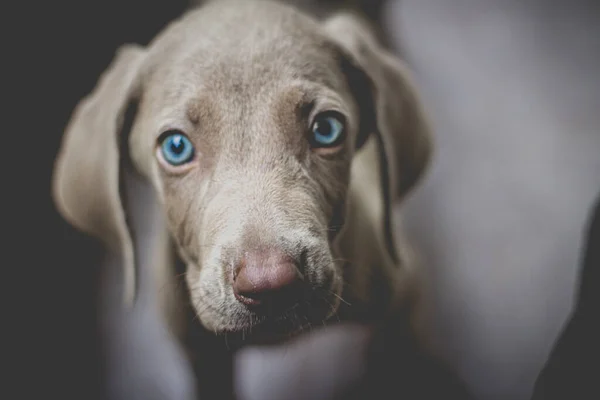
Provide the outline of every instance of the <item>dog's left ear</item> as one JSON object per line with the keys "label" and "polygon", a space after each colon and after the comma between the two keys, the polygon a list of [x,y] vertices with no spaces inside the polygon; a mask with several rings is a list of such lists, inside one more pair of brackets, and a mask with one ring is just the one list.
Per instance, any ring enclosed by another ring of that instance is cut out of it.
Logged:
{"label": "dog's left ear", "polygon": [[356,140],[358,150],[372,134],[376,135],[381,162],[381,170],[384,205],[384,224],[392,256],[396,259],[391,228],[391,207],[394,202],[404,197],[422,177],[431,157],[432,147],[432,137],[427,120],[422,110],[420,101],[411,81],[409,73],[401,61],[379,44],[369,24],[354,13],[344,12],[332,16],[324,21],[324,28],[327,35],[339,50],[342,66],[360,109],[361,115],[360,133]]}

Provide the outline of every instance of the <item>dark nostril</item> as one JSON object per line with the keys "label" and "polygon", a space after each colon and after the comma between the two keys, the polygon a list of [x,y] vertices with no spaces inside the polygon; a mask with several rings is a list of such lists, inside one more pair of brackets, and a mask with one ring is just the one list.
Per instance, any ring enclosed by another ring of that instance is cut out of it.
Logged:
{"label": "dark nostril", "polygon": [[293,260],[284,254],[275,251],[248,252],[238,265],[234,272],[233,289],[235,297],[242,303],[248,306],[259,306],[268,303],[272,305],[285,306],[298,300],[299,272]]}
{"label": "dark nostril", "polygon": [[300,293],[298,285],[291,285],[287,287],[275,290],[256,291],[246,292],[238,292],[234,291],[234,294],[237,300],[248,307],[257,307],[268,306],[269,309],[282,308],[286,308],[292,305],[299,300]]}
{"label": "dark nostril", "polygon": [[264,303],[263,302],[260,298],[253,298],[252,295],[246,295],[238,294],[237,292],[233,292],[237,300],[242,303],[248,306],[253,307],[257,307]]}

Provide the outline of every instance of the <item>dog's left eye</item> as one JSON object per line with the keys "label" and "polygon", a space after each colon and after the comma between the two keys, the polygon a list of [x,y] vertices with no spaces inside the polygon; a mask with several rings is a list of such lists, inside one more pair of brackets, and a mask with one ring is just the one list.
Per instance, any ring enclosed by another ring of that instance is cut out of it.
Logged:
{"label": "dog's left eye", "polygon": [[181,132],[174,130],[165,133],[160,143],[160,147],[162,155],[165,161],[174,166],[178,166],[190,162],[194,157],[194,147],[190,140]]}
{"label": "dog's left eye", "polygon": [[338,146],[344,140],[345,132],[344,120],[342,116],[335,113],[328,112],[330,113],[323,113],[317,116],[314,121],[311,128],[311,140],[310,140],[312,147],[321,148]]}

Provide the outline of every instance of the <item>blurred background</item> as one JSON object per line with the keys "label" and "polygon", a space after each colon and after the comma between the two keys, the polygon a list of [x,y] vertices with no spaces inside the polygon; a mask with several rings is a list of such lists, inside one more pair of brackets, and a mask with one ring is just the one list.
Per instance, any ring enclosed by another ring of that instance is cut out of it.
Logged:
{"label": "blurred background", "polygon": [[[585,223],[600,186],[600,3],[592,0],[390,0],[383,3],[382,23],[394,48],[411,67],[436,134],[437,147],[433,165],[424,183],[409,199],[396,223],[405,228],[423,256],[433,283],[435,339],[478,399],[529,399],[536,378],[573,306]],[[32,33],[39,52],[25,52],[33,60],[25,66],[32,81],[28,106],[39,104],[33,123],[40,123],[36,180],[43,189],[35,209],[46,222],[36,228],[43,236],[40,254],[25,254],[25,258],[39,256],[46,262],[35,281],[44,297],[42,313],[37,302],[29,315],[36,315],[27,350],[46,355],[23,368],[39,370],[46,393],[60,393],[63,398],[93,399],[104,382],[99,379],[101,364],[88,362],[108,349],[100,345],[92,311],[102,253],[96,242],[74,231],[57,215],[49,196],[51,169],[62,132],[75,104],[88,93],[123,42],[147,43],[160,29],[188,6],[185,0],[145,1],[139,0],[93,1],[28,4],[28,20],[22,28]],[[138,398],[185,399],[190,395],[182,361],[169,348],[152,311],[137,310],[134,318],[118,321],[121,341],[115,345],[125,361],[116,364],[139,372],[120,384],[132,390],[147,391]],[[241,371],[264,369],[260,354],[249,355]],[[262,399],[260,386],[244,380],[248,399]],[[256,373],[249,380],[269,379]],[[131,392],[122,398],[136,398]],[[27,385],[20,390],[36,389]]]}
{"label": "blurred background", "polygon": [[413,68],[426,106],[430,110],[437,136],[437,152],[431,174],[405,207],[405,223],[419,245],[434,280],[439,342],[481,399],[523,399],[529,396],[533,382],[572,306],[585,223],[600,186],[600,3],[591,1],[404,0],[389,2],[386,23]]}

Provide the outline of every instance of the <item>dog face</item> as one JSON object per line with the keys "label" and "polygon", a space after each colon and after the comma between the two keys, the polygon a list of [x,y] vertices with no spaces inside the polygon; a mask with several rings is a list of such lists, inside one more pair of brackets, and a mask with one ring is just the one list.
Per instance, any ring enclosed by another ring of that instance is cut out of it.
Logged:
{"label": "dog face", "polygon": [[[287,334],[330,317],[337,309],[343,287],[343,270],[335,246],[346,217],[346,203],[353,155],[372,133],[382,132],[382,120],[398,118],[390,108],[377,111],[384,88],[377,87],[383,78],[393,85],[398,76],[385,77],[385,61],[368,55],[369,40],[358,33],[366,30],[349,16],[323,24],[287,6],[264,1],[223,1],[195,10],[167,28],[148,48],[124,47],[91,96],[77,110],[67,132],[58,164],[54,195],[63,214],[77,226],[104,239],[123,254],[126,264],[135,264],[119,189],[119,160],[125,149],[117,147],[115,136],[128,136],[125,147],[136,169],[152,183],[164,208],[169,230],[187,267],[186,278],[192,303],[203,326],[216,332],[242,332]],[[379,134],[387,210],[394,195],[412,184],[423,167],[426,155],[410,155],[410,173],[403,177],[394,175],[403,162],[395,162],[399,139],[388,139]],[[71,202],[74,182],[95,179],[95,200]],[[134,100],[138,106],[129,132],[115,132],[125,108]],[[419,140],[406,133],[403,143],[416,151]],[[351,28],[350,43],[332,39]],[[72,155],[87,147],[95,156]]]}
{"label": "dog face", "polygon": [[[153,70],[146,89],[151,101],[141,103],[140,112],[145,115],[143,127],[134,126],[132,134],[133,147],[141,149],[139,164],[145,161],[164,204],[171,231],[188,266],[187,279],[193,303],[200,319],[208,328],[217,331],[235,331],[269,324],[270,331],[319,322],[335,311],[342,286],[342,273],[330,246],[340,225],[335,217],[344,206],[354,145],[358,130],[358,110],[334,54],[315,34],[317,27],[305,22],[293,24],[275,20],[253,25],[249,29],[203,41],[191,52],[185,52],[186,61],[166,52],[166,61]],[[230,48],[232,53],[218,54],[217,49]],[[188,157],[180,163],[176,157]],[[300,44],[302,52],[293,51]]]}

